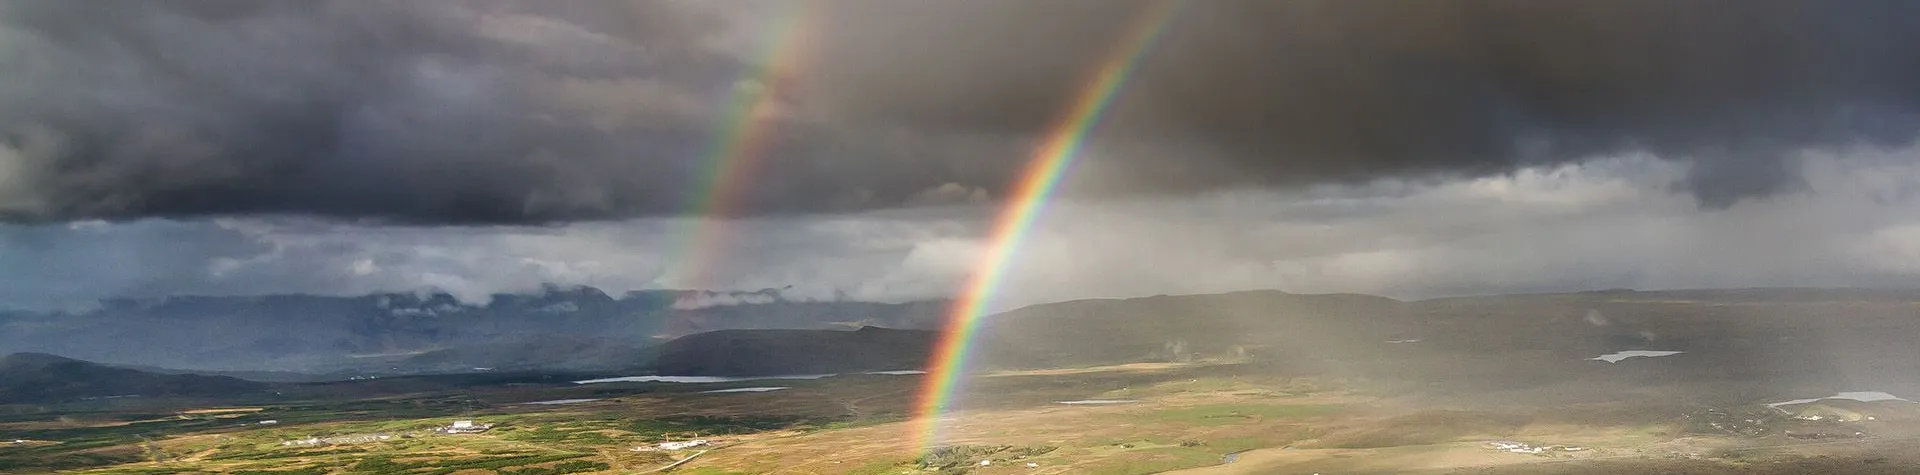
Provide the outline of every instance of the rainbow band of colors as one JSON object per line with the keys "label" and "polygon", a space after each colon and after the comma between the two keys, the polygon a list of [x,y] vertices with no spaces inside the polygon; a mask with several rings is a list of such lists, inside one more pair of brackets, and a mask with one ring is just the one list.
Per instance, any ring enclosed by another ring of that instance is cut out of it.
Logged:
{"label": "rainbow band of colors", "polygon": [[1139,63],[1171,21],[1181,0],[1158,0],[1139,17],[1058,123],[1049,129],[1022,174],[995,223],[985,256],[964,286],[948,316],[927,368],[928,374],[919,394],[913,422],[912,448],[923,451],[937,443],[938,419],[947,409],[965,374],[971,342],[1017,249],[1059,181],[1084,144],[1089,132],[1093,130]]}
{"label": "rainbow band of colors", "polygon": [[689,231],[681,233],[675,251],[678,261],[661,280],[665,288],[702,289],[711,284],[707,274],[716,264],[716,253],[727,246],[729,215],[739,211],[743,184],[750,182],[764,151],[779,103],[777,93],[787,86],[782,82],[804,63],[804,31],[808,18],[802,1],[782,3],[782,11],[774,12],[772,24],[764,30],[754,59],[745,74],[729,90],[714,140],[696,163],[702,167],[689,197],[688,210],[692,216]]}

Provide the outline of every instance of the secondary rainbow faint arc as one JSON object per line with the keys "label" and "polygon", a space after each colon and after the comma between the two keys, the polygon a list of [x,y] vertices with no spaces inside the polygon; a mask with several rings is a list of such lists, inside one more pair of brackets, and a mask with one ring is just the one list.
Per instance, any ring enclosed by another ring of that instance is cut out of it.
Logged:
{"label": "secondary rainbow faint arc", "polygon": [[1118,45],[1078,95],[1062,119],[1050,128],[1027,165],[995,222],[986,254],[966,283],[949,314],[930,361],[915,410],[912,447],[918,450],[928,449],[936,441],[937,419],[949,404],[964,374],[968,353],[980,320],[984,315],[1017,248],[1065,171],[1079,152],[1088,136],[1141,60],[1151,49],[1184,0],[1158,0],[1139,16]]}
{"label": "secondary rainbow faint arc", "polygon": [[779,107],[778,92],[787,87],[784,81],[804,63],[803,47],[808,20],[804,2],[791,1],[777,11],[742,79],[729,91],[714,140],[698,161],[702,173],[695,179],[688,207],[693,220],[690,230],[681,234],[676,253],[677,261],[663,281],[670,287],[684,289],[704,289],[711,284],[708,275],[717,263],[718,253],[730,242],[729,215],[740,211],[744,185],[750,181],[760,162],[775,118],[767,117]]}

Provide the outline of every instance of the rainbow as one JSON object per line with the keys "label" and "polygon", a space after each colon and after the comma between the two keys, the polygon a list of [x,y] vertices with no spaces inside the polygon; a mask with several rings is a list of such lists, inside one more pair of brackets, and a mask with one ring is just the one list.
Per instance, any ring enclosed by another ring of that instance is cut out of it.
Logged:
{"label": "rainbow", "polygon": [[784,2],[758,45],[758,49],[741,80],[730,88],[713,141],[698,161],[703,167],[695,178],[688,205],[692,221],[675,248],[680,259],[660,280],[666,288],[701,289],[712,284],[707,273],[729,241],[729,215],[738,212],[742,201],[741,185],[751,181],[766,147],[779,105],[777,92],[787,87],[786,80],[804,62],[803,33],[807,18],[801,2]]}
{"label": "rainbow", "polygon": [[1018,245],[1030,229],[1044,203],[1084,144],[1089,132],[1093,129],[1134,70],[1170,22],[1181,0],[1158,0],[1136,20],[1120,44],[1101,65],[1090,84],[1082,90],[1064,117],[1047,131],[1008,198],[1007,205],[996,219],[985,256],[965,285],[950,312],[930,360],[913,418],[912,449],[924,451],[936,443],[937,419],[947,408],[963,377],[970,345]]}

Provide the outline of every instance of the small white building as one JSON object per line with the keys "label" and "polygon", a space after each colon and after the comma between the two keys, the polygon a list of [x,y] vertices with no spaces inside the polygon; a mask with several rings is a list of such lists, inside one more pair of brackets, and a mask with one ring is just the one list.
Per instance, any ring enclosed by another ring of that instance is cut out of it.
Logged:
{"label": "small white building", "polygon": [[481,424],[471,420],[456,420],[451,423],[451,425],[437,429],[435,431],[451,434],[480,433],[489,430],[494,425],[488,424]]}
{"label": "small white building", "polygon": [[279,423],[277,420],[263,420],[258,422],[259,425],[275,425]]}

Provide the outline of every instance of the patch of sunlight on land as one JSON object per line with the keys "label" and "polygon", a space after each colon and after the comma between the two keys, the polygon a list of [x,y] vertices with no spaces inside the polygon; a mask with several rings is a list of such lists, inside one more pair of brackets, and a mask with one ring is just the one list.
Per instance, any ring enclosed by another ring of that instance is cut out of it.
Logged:
{"label": "patch of sunlight on land", "polygon": [[1403,446],[1369,449],[1330,449],[1264,448],[1241,453],[1234,463],[1163,472],[1170,475],[1225,475],[1283,473],[1354,473],[1395,472],[1410,470],[1442,470],[1458,467],[1471,467],[1540,462],[1541,457],[1485,450],[1477,441],[1446,444]]}

